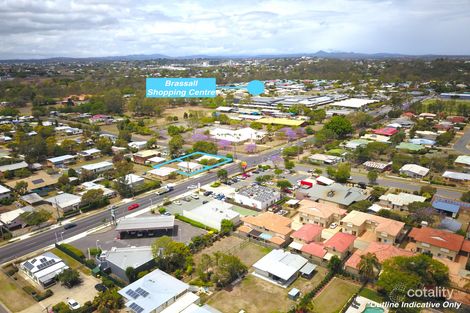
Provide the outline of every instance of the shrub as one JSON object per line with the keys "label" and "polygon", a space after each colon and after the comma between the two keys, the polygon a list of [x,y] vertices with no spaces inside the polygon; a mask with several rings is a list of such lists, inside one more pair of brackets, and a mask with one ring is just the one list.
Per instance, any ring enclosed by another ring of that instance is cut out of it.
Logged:
{"label": "shrub", "polygon": [[160,214],[162,214],[166,212],[166,208],[162,207],[161,206],[158,210]]}
{"label": "shrub", "polygon": [[64,252],[68,252],[68,253],[73,255],[79,259],[84,260],[85,260],[85,256],[83,252],[77,248],[69,244],[60,244],[60,246]]}

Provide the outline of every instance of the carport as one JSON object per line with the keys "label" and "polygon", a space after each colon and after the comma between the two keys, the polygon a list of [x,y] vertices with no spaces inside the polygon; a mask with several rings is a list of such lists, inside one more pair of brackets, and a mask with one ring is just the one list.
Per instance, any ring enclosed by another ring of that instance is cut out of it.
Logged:
{"label": "carport", "polygon": [[166,235],[172,236],[175,224],[175,216],[166,216],[160,215],[158,216],[132,217],[124,218],[119,220],[115,229],[118,234],[118,238],[121,239],[125,238],[150,237]]}

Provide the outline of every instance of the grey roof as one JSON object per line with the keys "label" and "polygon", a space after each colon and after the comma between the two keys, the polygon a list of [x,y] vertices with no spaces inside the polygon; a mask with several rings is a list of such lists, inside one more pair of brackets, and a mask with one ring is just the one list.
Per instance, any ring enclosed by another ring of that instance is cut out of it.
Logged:
{"label": "grey roof", "polygon": [[279,192],[271,188],[263,186],[257,185],[253,186],[247,186],[243,188],[240,189],[237,193],[253,199],[259,201],[264,202],[272,199],[278,196]]}
{"label": "grey roof", "polygon": [[29,193],[31,194],[24,195],[20,197],[20,199],[30,204],[34,204],[40,202],[44,200],[41,196],[36,193]]}
{"label": "grey roof", "polygon": [[253,266],[256,269],[267,272],[282,279],[287,281],[305,265],[308,261],[303,257],[297,254],[293,254],[285,251],[281,249],[275,249],[270,252],[262,258],[256,262]]}
{"label": "grey roof", "polygon": [[60,163],[65,161],[74,159],[77,157],[73,155],[64,155],[60,156],[52,158],[49,158],[46,160],[54,164],[56,163]]}
{"label": "grey roof", "polygon": [[166,229],[173,228],[174,224],[175,216],[168,216],[160,215],[158,216],[132,217],[123,218],[119,220],[115,229],[117,231],[138,231],[143,230]]}
{"label": "grey roof", "polygon": [[348,187],[337,183],[327,186],[315,185],[315,187],[307,190],[308,193],[311,199],[315,201],[319,199],[326,201],[348,206],[349,205],[355,202],[367,199],[367,195],[363,193],[361,189],[354,187]]}
{"label": "grey roof", "polygon": [[122,296],[127,299],[126,306],[136,313],[144,313],[151,312],[173,299],[179,296],[189,289],[189,285],[158,269],[155,270],[129,285],[118,291]]}
{"label": "grey roof", "polygon": [[111,263],[120,268],[125,270],[129,267],[137,268],[153,260],[152,250],[151,246],[143,246],[141,247],[135,247],[113,248],[110,250],[105,252],[105,257],[107,262]]}
{"label": "grey roof", "polygon": [[308,262],[300,269],[300,273],[302,274],[309,275],[317,268],[317,265],[313,264],[309,262]]}
{"label": "grey roof", "polygon": [[10,171],[19,170],[17,169],[27,168],[28,166],[28,164],[24,161],[22,161],[22,162],[0,166],[0,172]]}
{"label": "grey roof", "polygon": [[438,227],[438,228],[442,229],[446,229],[451,231],[456,232],[461,229],[462,225],[463,224],[454,219],[449,217],[445,217],[441,222]]}

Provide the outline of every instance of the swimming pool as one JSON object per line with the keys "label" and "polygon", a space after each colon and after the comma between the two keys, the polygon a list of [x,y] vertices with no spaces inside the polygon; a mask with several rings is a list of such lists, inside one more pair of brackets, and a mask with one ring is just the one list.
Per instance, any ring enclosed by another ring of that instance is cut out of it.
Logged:
{"label": "swimming pool", "polygon": [[384,311],[384,309],[379,307],[376,307],[368,306],[364,309],[363,313],[383,313]]}

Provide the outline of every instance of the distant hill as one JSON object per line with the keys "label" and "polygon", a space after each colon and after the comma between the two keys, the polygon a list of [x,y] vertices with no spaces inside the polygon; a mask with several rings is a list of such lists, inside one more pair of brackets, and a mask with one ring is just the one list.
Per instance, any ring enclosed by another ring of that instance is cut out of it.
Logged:
{"label": "distant hill", "polygon": [[73,62],[126,61],[144,61],[162,59],[173,60],[214,59],[253,59],[288,58],[313,57],[339,59],[380,59],[403,58],[423,58],[427,59],[444,58],[468,58],[468,55],[410,55],[395,53],[371,53],[373,54],[350,52],[329,52],[321,50],[314,53],[273,54],[259,55],[193,55],[174,57],[161,54],[142,54],[119,56],[89,57],[58,57],[38,59],[20,59],[0,60],[3,63],[16,63],[20,62],[29,63],[69,62]]}

